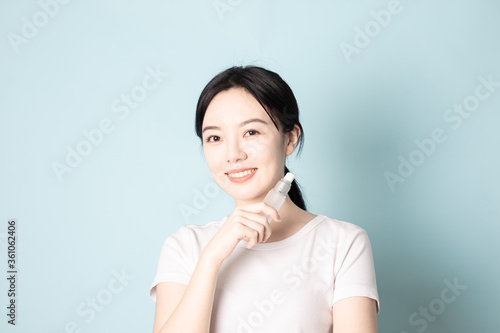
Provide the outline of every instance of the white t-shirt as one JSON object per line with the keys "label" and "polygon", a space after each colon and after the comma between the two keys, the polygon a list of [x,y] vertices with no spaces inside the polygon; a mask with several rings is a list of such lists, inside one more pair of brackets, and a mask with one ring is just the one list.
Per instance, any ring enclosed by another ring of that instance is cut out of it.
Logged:
{"label": "white t-shirt", "polygon": [[[332,305],[341,299],[352,296],[364,296],[377,300],[377,314],[380,308],[371,244],[365,230],[351,223],[335,220],[319,214],[293,235],[281,241],[257,244],[250,249],[246,248],[247,241],[240,241],[232,253],[221,265],[217,281],[211,320],[210,332],[217,333],[235,332],[239,333],[276,332],[296,333],[301,332],[327,333],[332,331]],[[188,284],[203,248],[208,243],[228,217],[202,225],[187,225],[182,227],[175,233],[167,237],[161,250],[157,271],[150,289],[150,297],[156,302],[156,284],[167,281]]]}

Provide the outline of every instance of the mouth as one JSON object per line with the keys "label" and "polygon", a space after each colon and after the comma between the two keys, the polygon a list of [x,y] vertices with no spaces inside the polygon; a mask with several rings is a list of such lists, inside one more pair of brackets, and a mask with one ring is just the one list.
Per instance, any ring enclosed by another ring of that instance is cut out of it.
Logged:
{"label": "mouth", "polygon": [[239,183],[243,182],[251,178],[255,173],[257,169],[258,168],[253,168],[251,169],[247,169],[247,170],[235,173],[226,173],[226,174],[231,181]]}

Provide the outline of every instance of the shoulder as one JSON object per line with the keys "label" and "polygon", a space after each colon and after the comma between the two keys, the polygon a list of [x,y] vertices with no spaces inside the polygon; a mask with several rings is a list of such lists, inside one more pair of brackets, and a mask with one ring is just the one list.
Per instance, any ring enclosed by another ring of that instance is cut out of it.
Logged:
{"label": "shoulder", "polygon": [[318,224],[316,233],[322,237],[328,240],[337,244],[342,244],[345,246],[350,246],[354,243],[358,244],[362,244],[369,243],[369,238],[366,230],[359,226],[353,223],[340,220],[329,217],[324,215],[318,214],[322,219],[320,223]]}
{"label": "shoulder", "polygon": [[202,225],[198,225],[192,224],[183,226],[173,235],[177,234],[180,236],[192,235],[196,236],[200,236],[214,234],[217,232],[220,227],[225,221],[227,217],[222,218],[224,219],[218,220],[214,220]]}
{"label": "shoulder", "polygon": [[226,217],[222,218],[224,219],[211,221],[205,224],[201,225],[196,225],[192,224],[188,225],[184,225],[175,232],[171,234],[165,239],[165,243],[171,243],[184,244],[188,243],[202,245],[207,242],[213,237],[220,227],[225,221]]}
{"label": "shoulder", "polygon": [[336,219],[320,214],[317,215],[322,218],[321,223],[317,226],[323,230],[327,230],[332,232],[341,233],[345,235],[353,235],[367,232],[361,227],[353,223],[340,220]]}

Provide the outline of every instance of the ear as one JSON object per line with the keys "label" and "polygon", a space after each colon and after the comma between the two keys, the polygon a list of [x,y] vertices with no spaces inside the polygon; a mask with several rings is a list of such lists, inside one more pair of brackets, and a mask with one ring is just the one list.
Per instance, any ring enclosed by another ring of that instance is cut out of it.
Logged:
{"label": "ear", "polygon": [[298,143],[298,140],[301,134],[300,127],[296,124],[295,124],[293,129],[288,133],[286,133],[286,137],[285,154],[287,156],[292,154],[294,150]]}

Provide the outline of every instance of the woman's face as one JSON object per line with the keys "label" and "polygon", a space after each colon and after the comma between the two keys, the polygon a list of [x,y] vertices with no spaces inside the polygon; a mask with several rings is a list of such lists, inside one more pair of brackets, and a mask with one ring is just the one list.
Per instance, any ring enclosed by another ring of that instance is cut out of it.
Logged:
{"label": "woman's face", "polygon": [[267,193],[283,176],[285,157],[294,151],[300,131],[296,125],[296,130],[286,134],[279,132],[266,112],[255,98],[243,88],[232,88],[216,95],[209,104],[204,117],[202,128],[203,147],[204,155],[213,178],[224,191],[235,198],[236,206],[244,205],[262,201]]}

